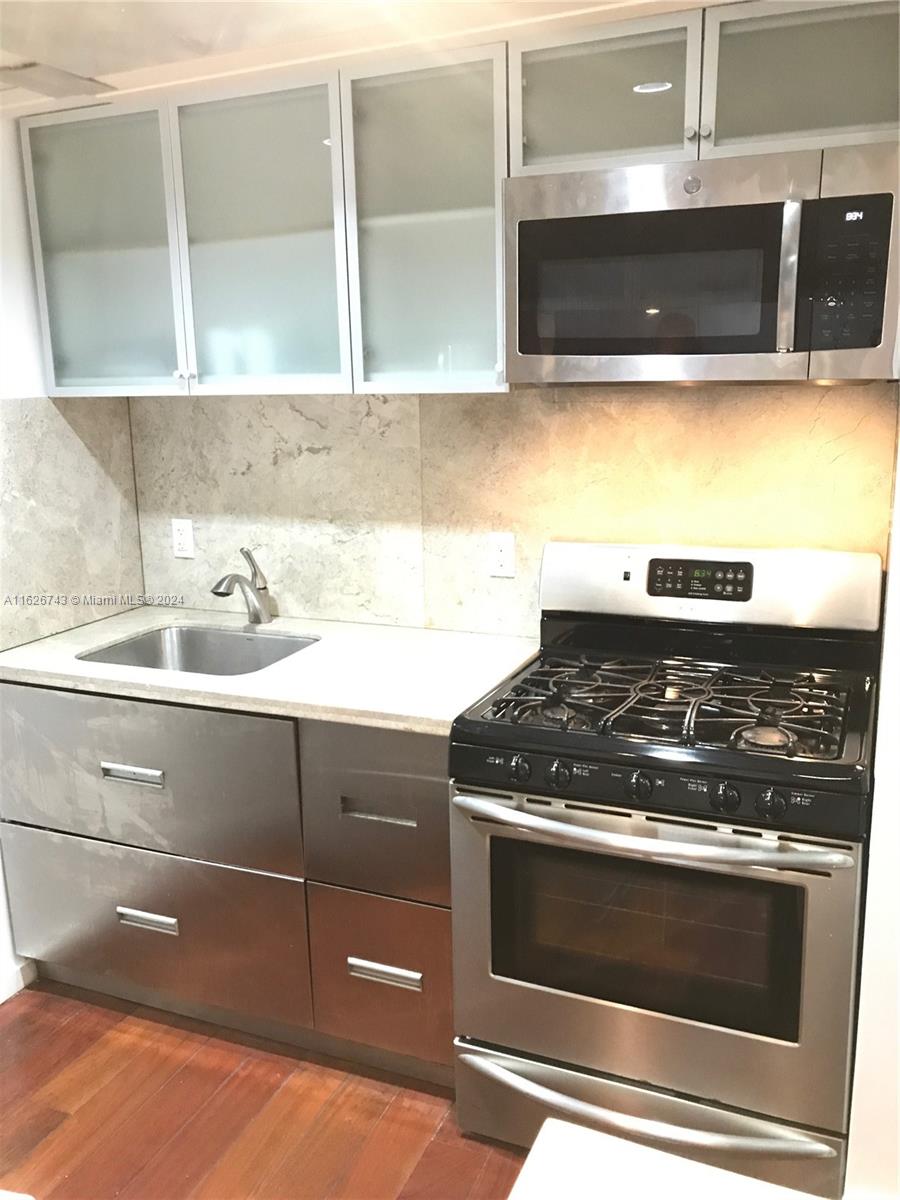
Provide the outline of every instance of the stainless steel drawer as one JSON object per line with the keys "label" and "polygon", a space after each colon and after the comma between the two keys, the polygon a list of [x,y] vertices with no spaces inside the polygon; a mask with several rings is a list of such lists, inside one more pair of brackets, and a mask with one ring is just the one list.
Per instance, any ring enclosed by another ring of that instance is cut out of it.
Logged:
{"label": "stainless steel drawer", "polygon": [[293,721],[5,684],[0,687],[0,814],[6,819],[211,861],[301,876],[303,871],[295,725]]}
{"label": "stainless steel drawer", "polygon": [[452,1062],[452,985],[450,912],[441,908],[308,883],[311,960],[316,1029],[327,1034],[433,1062]]}
{"label": "stainless steel drawer", "polygon": [[26,957],[107,978],[114,992],[116,982],[149,988],[180,1002],[216,1006],[238,1013],[294,1025],[311,1025],[311,1009],[304,886],[300,881],[4,823],[0,830],[16,950]]}
{"label": "stainless steel drawer", "polygon": [[449,795],[447,769],[448,741],[442,737],[326,722],[302,722],[300,731],[304,837],[307,876],[318,881],[449,906]]}

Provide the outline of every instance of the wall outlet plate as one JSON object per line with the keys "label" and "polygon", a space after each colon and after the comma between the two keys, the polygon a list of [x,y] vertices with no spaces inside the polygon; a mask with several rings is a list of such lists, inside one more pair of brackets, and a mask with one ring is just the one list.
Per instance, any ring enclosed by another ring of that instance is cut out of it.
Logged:
{"label": "wall outlet plate", "polygon": [[172,532],[172,544],[173,556],[181,558],[194,558],[194,543],[192,518],[173,518],[171,522]]}
{"label": "wall outlet plate", "polygon": [[488,572],[492,577],[509,578],[514,578],[516,573],[515,558],[515,535],[511,532],[494,532],[488,535]]}

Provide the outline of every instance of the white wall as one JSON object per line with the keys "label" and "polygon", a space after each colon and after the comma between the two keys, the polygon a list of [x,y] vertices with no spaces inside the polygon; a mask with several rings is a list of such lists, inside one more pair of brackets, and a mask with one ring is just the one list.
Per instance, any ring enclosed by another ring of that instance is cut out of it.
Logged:
{"label": "white wall", "polygon": [[900,487],[895,491],[889,580],[885,614],[885,642],[880,684],[879,727],[871,833],[865,935],[863,950],[857,1054],[852,1102],[846,1195],[849,1200],[880,1199],[900,1195],[900,955],[900,871],[897,866],[900,849],[900,580]]}

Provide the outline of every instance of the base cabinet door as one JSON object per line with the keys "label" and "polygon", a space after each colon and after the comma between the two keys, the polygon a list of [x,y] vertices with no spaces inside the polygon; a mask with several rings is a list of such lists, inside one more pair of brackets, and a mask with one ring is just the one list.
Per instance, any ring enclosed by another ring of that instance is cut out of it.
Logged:
{"label": "base cabinet door", "polygon": [[2,848],[16,950],[25,957],[108,980],[111,993],[128,985],[156,991],[163,1007],[167,1001],[217,1007],[248,1016],[299,1026],[311,1025],[311,1010],[304,882],[15,825],[2,825]]}
{"label": "base cabinet door", "polygon": [[451,1063],[453,1051],[450,916],[449,910],[316,884],[308,884],[311,958],[316,1028],[319,1032],[432,1062]]}

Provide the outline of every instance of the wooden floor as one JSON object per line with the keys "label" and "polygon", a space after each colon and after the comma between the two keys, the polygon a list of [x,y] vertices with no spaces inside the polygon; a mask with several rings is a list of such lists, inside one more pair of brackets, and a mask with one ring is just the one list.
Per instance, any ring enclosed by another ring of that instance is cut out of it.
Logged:
{"label": "wooden floor", "polygon": [[514,1150],[460,1136],[448,1094],[377,1072],[361,1074],[355,1068],[157,1012],[48,984],[27,989],[0,1006],[0,1188],[44,1200],[248,1200],[500,1200],[507,1196],[523,1159]]}

